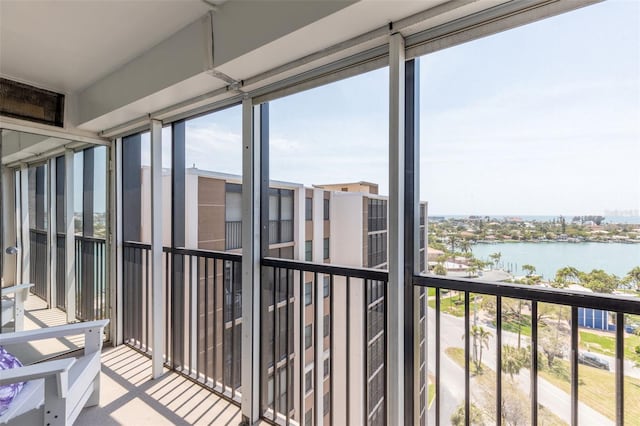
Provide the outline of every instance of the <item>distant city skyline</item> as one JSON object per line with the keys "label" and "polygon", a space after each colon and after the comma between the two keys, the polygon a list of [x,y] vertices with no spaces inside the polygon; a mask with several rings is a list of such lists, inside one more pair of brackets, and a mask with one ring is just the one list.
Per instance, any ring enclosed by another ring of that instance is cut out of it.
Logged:
{"label": "distant city skyline", "polygon": [[[606,211],[640,209],[640,2],[608,1],[420,57],[420,198],[428,202],[431,215],[605,215]],[[388,194],[388,68],[384,68],[270,102],[270,178],[310,185],[364,180],[379,183],[381,194]],[[241,108],[237,106],[187,122],[186,166],[241,175]],[[164,149],[163,165],[169,165],[169,151]]]}

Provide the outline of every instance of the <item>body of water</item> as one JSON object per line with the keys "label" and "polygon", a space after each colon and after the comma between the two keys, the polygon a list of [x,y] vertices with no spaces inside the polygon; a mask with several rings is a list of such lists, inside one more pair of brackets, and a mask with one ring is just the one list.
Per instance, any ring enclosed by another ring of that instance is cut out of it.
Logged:
{"label": "body of water", "polygon": [[[516,217],[528,222],[550,222],[558,219],[560,215],[551,216],[551,215],[543,216],[545,215],[519,215],[516,214],[512,215],[476,215],[479,216],[488,216],[492,219],[503,220],[507,218],[514,218]],[[611,216],[603,215],[604,219],[603,224],[640,224],[640,216]],[[446,219],[468,219],[470,215],[433,215],[429,214],[430,220],[434,217],[440,217]],[[572,215],[564,215],[565,220],[570,224],[574,216]]]}
{"label": "body of water", "polygon": [[635,266],[640,266],[640,244],[606,243],[590,243],[544,242],[537,243],[525,242],[510,243],[476,244],[472,246],[472,251],[475,257],[483,260],[490,261],[489,254],[500,252],[502,256],[500,261],[505,269],[510,269],[516,275],[525,275],[521,268],[525,264],[535,265],[537,274],[542,275],[544,279],[553,279],[557,270],[566,266],[571,266],[588,273],[593,269],[602,269],[608,273],[623,277]]}

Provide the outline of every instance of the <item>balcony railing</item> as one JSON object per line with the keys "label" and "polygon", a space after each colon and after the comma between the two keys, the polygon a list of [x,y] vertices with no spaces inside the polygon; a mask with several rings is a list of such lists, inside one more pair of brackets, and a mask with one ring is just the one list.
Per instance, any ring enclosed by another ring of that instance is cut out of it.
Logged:
{"label": "balcony railing", "polygon": [[[164,358],[166,366],[190,378],[225,398],[237,404],[240,398],[241,320],[241,255],[203,250],[175,249],[164,247],[163,252],[163,284],[165,299],[163,318],[165,334]],[[123,245],[123,327],[124,339],[127,344],[148,354],[151,352],[151,273],[150,269],[151,245],[125,241]]]}
{"label": "balcony railing", "polygon": [[106,243],[104,239],[81,236],[75,236],[76,282],[76,316],[79,320],[88,321],[107,318],[109,317],[109,296],[106,275]]}
{"label": "balcony railing", "polygon": [[[480,417],[484,423],[568,424],[622,424],[626,399],[639,393],[625,372],[624,315],[640,313],[640,303],[627,298],[538,287],[429,276],[414,276],[415,422],[421,424],[475,423]],[[280,424],[302,424],[323,415],[325,424],[384,424],[387,406],[386,384],[387,344],[386,310],[388,273],[384,271],[269,258],[262,259],[260,377],[260,402],[263,419]],[[240,392],[241,326],[241,255],[220,252],[164,248],[164,281],[165,365],[237,404]],[[151,309],[150,245],[125,242],[123,251],[124,269],[123,291],[125,342],[149,354]],[[613,318],[615,356],[609,363],[606,356],[592,357],[579,345],[586,321],[584,308],[608,312],[605,318]],[[600,361],[601,376],[614,390],[609,407],[593,407],[581,385]],[[330,284],[324,291],[325,278]]]}
{"label": "balcony railing", "polygon": [[225,224],[225,249],[228,250],[238,249],[242,247],[242,221],[227,221]]}
{"label": "balcony railing", "polygon": [[[428,304],[422,304],[418,316],[426,319],[426,323],[418,323],[418,345],[426,339],[431,342],[430,349],[420,354],[420,385],[416,391],[420,416],[428,415],[433,424],[446,424],[456,418],[463,423],[476,423],[482,417],[486,423],[531,424],[625,424],[625,391],[635,395],[626,401],[640,400],[640,393],[631,378],[625,375],[625,314],[640,314],[640,302],[629,298],[532,286],[484,282],[468,279],[452,279],[430,276],[416,276],[413,281],[422,294],[428,294]],[[580,348],[579,341],[586,337],[583,326],[585,309],[596,310],[614,321],[605,329],[614,330],[600,340],[613,340],[615,349],[612,358],[602,354],[604,348],[592,345],[595,355]],[[610,393],[603,391],[595,402],[588,394],[593,385],[616,390]],[[589,386],[581,386],[585,382],[591,382]],[[427,391],[431,386],[436,393]]]}
{"label": "balcony railing", "polygon": [[[261,411],[267,420],[282,424],[306,424],[308,416],[315,418],[321,412],[326,424],[383,424],[386,413],[386,286],[388,274],[379,270],[341,267],[322,264],[267,258],[262,261],[263,269],[261,333]],[[323,288],[324,277],[329,277],[329,290],[325,297]],[[305,297],[305,284],[311,282],[312,297]],[[324,327],[325,318],[329,323],[329,327]]]}
{"label": "balcony railing", "polygon": [[269,244],[273,244],[284,243],[293,241],[293,220],[269,220]]}
{"label": "balcony railing", "polygon": [[62,233],[58,233],[56,236],[56,285],[55,289],[56,295],[56,307],[66,312],[66,290],[65,286],[66,282],[66,236]]}
{"label": "balcony railing", "polygon": [[33,229],[29,229],[30,243],[30,278],[34,285],[32,292],[47,302],[49,299],[47,288],[48,276],[48,235],[47,231]]}

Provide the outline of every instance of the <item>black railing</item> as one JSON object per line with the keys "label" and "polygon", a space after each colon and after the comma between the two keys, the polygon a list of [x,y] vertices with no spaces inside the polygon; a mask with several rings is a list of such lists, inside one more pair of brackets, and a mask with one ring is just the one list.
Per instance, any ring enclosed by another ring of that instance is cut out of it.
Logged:
{"label": "black railing", "polygon": [[48,293],[47,288],[49,263],[48,252],[48,235],[47,231],[33,229],[29,229],[30,241],[30,280],[35,285],[31,288],[33,293],[49,303]]}
{"label": "black railing", "polygon": [[[314,419],[320,409],[324,415],[324,424],[384,424],[386,413],[386,355],[387,351],[386,314],[386,294],[388,274],[379,270],[342,267],[315,263],[266,258],[262,260],[263,271],[261,297],[261,410],[265,419],[272,422],[306,424],[309,418]],[[323,284],[326,276],[329,280],[329,288],[325,293]],[[329,322],[328,328],[317,321],[318,317]],[[315,394],[319,391],[323,392],[322,398]],[[320,407],[317,400],[326,401]],[[294,330],[298,330],[299,336],[294,336]],[[300,399],[294,402],[294,394]],[[318,374],[321,367],[324,375]]]}
{"label": "black railing", "polygon": [[151,279],[150,258],[151,246],[147,244],[128,242],[124,242],[122,252],[123,268],[122,272],[123,280],[122,289],[123,305],[123,338],[126,343],[146,353],[151,352],[151,337],[150,333],[151,311]]}
{"label": "black railing", "polygon": [[[432,276],[414,276],[414,284],[429,294],[428,318],[431,325],[420,330],[420,335],[429,334],[428,340],[435,343],[424,364],[429,367],[420,369],[420,383],[436,389],[430,398],[420,392],[419,411],[435,424],[444,424],[455,419],[465,424],[476,423],[480,417],[486,423],[529,424],[625,424],[625,401],[640,400],[639,382],[625,375],[625,314],[640,315],[640,301],[631,298],[534,286],[487,282],[468,279],[450,279]],[[597,311],[604,320],[600,322],[602,330],[594,339],[601,344],[580,341],[588,336],[578,319],[593,312]],[[597,402],[588,397],[580,398],[584,382],[602,381],[595,386],[614,387],[614,393],[601,392]],[[614,350],[609,358],[603,343],[610,342]],[[455,363],[465,372],[456,377]],[[615,371],[611,373],[594,371],[596,368]],[[634,397],[625,399],[625,392],[633,392]],[[584,349],[590,349],[599,353],[595,354]]]}
{"label": "black railing", "polygon": [[66,290],[65,286],[66,282],[66,235],[59,232],[56,236],[56,286],[55,290],[56,294],[56,307],[66,312]]}
{"label": "black railing", "polygon": [[242,247],[242,221],[226,221],[225,224],[225,249],[230,250],[237,249]]}
{"label": "black railing", "polygon": [[[242,318],[241,320],[241,255],[203,250],[173,249],[165,247],[163,251],[163,283],[165,295],[164,318],[164,330],[165,336],[164,355],[166,366],[181,373],[234,403],[239,405]],[[125,241],[123,245],[123,325],[124,339],[127,344],[147,353],[151,352],[151,308],[152,300],[151,277],[151,245]]]}
{"label": "black railing", "polygon": [[83,321],[90,321],[107,318],[109,317],[109,297],[106,276],[106,243],[104,239],[81,236],[75,236],[76,282],[76,318]]}
{"label": "black railing", "polygon": [[293,220],[269,220],[269,244],[274,244],[292,242],[294,233],[293,228]]}

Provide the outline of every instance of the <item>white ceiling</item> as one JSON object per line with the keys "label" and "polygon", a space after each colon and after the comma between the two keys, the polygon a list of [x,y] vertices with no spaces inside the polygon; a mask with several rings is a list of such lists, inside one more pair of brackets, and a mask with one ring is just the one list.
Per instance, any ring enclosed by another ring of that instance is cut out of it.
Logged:
{"label": "white ceiling", "polygon": [[63,93],[73,93],[84,88],[128,62],[208,11],[211,7],[199,0],[46,0],[42,1],[22,0],[0,0],[0,75]]}

